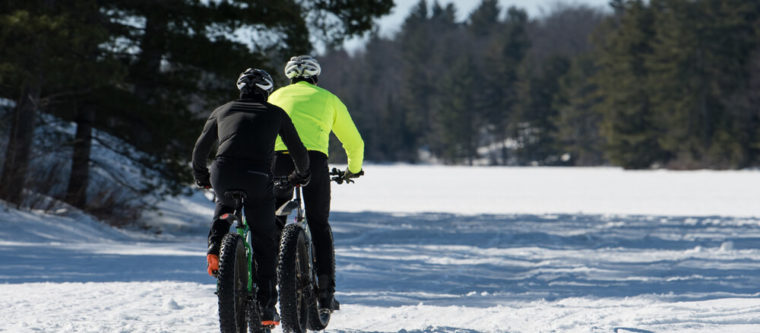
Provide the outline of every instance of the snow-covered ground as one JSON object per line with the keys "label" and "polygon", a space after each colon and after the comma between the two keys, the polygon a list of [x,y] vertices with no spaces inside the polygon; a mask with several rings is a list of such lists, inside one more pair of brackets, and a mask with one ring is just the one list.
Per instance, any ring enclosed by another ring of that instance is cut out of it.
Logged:
{"label": "snow-covered ground", "polygon": [[[343,332],[760,332],[760,181],[760,171],[631,172],[613,168],[481,168],[369,165],[358,183],[333,187],[333,212],[331,218],[336,243],[338,295],[343,309],[335,313],[327,331]],[[161,205],[162,211],[149,215],[150,223],[164,231],[159,235],[109,229],[74,211],[61,211],[56,214],[21,212],[0,206],[0,332],[203,332],[219,330],[213,279],[205,274],[205,238],[212,205],[199,193],[192,197],[171,199]]]}
{"label": "snow-covered ground", "polygon": [[760,171],[627,171],[617,168],[560,168],[538,167],[530,168],[423,166],[371,166],[366,168],[366,177],[362,178],[359,186],[334,186],[333,209],[339,211],[426,212],[446,212],[462,214],[509,213],[541,214],[546,213],[594,214],[631,214],[695,216],[712,215],[739,216],[760,216]]}

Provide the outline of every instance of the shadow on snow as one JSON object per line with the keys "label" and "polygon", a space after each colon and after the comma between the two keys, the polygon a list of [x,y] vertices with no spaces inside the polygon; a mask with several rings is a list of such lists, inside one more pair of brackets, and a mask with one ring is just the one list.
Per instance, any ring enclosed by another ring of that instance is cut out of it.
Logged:
{"label": "shadow on snow", "polygon": [[489,306],[511,300],[552,300],[571,297],[622,297],[649,294],[665,295],[677,299],[705,299],[735,295],[754,295],[760,282],[760,252],[752,247],[760,241],[760,220],[717,217],[604,216],[600,215],[482,215],[472,216],[435,213],[412,214],[352,213],[333,213],[331,217],[336,245],[339,296],[344,302],[386,306],[411,304]]}
{"label": "shadow on snow", "polygon": [[[760,251],[752,247],[760,242],[760,220],[718,217],[605,216],[599,215],[462,215],[435,213],[406,214],[333,212],[331,218],[336,248],[338,299],[345,303],[382,306],[415,305],[421,302],[430,305],[490,306],[510,301],[552,300],[573,297],[620,297],[654,294],[680,299],[706,299],[736,295],[754,295],[760,282]],[[7,238],[0,243],[0,283],[50,282],[175,281],[214,283],[205,273],[205,238],[198,235],[172,241],[149,241],[136,244],[128,240],[60,243],[52,242],[16,242]]]}

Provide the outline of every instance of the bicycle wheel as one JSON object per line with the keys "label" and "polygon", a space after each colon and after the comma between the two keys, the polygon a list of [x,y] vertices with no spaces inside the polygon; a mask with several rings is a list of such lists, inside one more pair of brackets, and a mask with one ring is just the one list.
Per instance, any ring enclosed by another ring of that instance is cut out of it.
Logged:
{"label": "bicycle wheel", "polygon": [[[249,302],[248,297],[247,285],[248,273],[247,261],[243,239],[237,233],[228,233],[223,239],[220,254],[220,258],[218,282],[218,303],[221,333],[245,333],[247,328],[247,317],[251,315],[249,305],[256,302]],[[257,308],[253,308],[258,315]]]}
{"label": "bicycle wheel", "polygon": [[291,224],[285,226],[282,234],[278,264],[278,276],[281,316],[284,331],[297,333],[306,332],[308,321],[309,303],[315,300],[312,284],[311,274],[309,267],[308,245],[304,231],[297,225]]}
{"label": "bicycle wheel", "polygon": [[[318,331],[324,330],[329,323],[332,311],[331,309],[326,309],[320,310],[317,298],[317,294],[315,291],[312,295],[314,296],[309,303],[308,314],[308,329]],[[332,271],[335,272],[335,263],[332,237],[330,237],[330,265],[332,265]],[[316,262],[315,258],[312,258],[313,266],[311,267],[316,267]],[[316,253],[314,249],[312,253]]]}

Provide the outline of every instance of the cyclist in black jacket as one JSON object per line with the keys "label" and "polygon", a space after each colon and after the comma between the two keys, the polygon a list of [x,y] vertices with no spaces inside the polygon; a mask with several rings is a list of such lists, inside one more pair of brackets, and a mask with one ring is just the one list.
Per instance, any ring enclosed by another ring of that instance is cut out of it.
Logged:
{"label": "cyclist in black jacket", "polygon": [[[222,238],[230,230],[230,222],[218,218],[224,214],[233,212],[235,203],[224,197],[224,192],[233,189],[246,191],[247,197],[245,211],[247,220],[251,227],[254,258],[258,267],[255,278],[259,287],[258,298],[262,313],[262,321],[279,322],[275,307],[277,301],[276,282],[276,261],[279,242],[274,213],[275,207],[271,169],[275,140],[279,134],[287,146],[296,168],[289,176],[290,183],[305,184],[309,181],[309,161],[306,149],[302,143],[290,118],[281,108],[266,102],[273,88],[273,80],[269,74],[259,69],[247,69],[238,77],[237,86],[240,91],[240,99],[232,101],[215,109],[208,119],[195,145],[192,158],[192,165],[197,186],[206,188],[213,186],[217,195],[216,207],[212,226],[208,238],[208,272],[213,276],[218,269],[218,259]],[[218,142],[217,151],[210,173],[205,163],[214,142]]]}

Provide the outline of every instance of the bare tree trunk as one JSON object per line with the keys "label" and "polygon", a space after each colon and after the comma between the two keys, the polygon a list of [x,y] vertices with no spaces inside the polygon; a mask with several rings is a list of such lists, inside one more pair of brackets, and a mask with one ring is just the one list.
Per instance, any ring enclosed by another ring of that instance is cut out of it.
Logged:
{"label": "bare tree trunk", "polygon": [[66,201],[76,207],[83,208],[87,202],[87,190],[89,182],[89,170],[90,154],[92,143],[92,126],[95,116],[95,111],[94,106],[90,104],[86,104],[79,109],[76,120],[77,126],[73,148],[73,152],[70,177],[66,194]]}
{"label": "bare tree trunk", "polygon": [[0,198],[19,207],[23,201],[22,193],[25,183],[28,168],[38,106],[41,90],[40,79],[24,88],[21,98],[17,102],[12,119],[9,141],[6,150],[6,157],[4,162],[2,174],[0,176]]}

